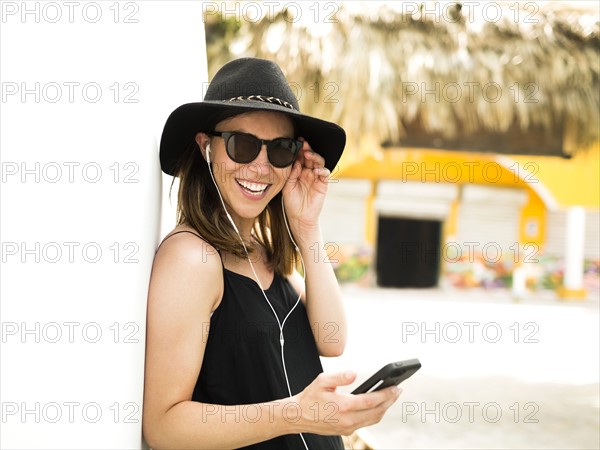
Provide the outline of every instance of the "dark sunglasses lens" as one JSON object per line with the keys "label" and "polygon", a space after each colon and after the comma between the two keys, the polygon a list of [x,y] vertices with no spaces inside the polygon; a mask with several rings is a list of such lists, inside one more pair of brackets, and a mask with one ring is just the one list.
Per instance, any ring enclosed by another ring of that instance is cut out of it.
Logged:
{"label": "dark sunglasses lens", "polygon": [[280,168],[289,166],[295,159],[298,150],[301,144],[297,140],[286,138],[277,139],[272,142],[270,147],[269,158],[270,162],[275,166]]}
{"label": "dark sunglasses lens", "polygon": [[255,159],[258,154],[259,147],[256,139],[251,136],[240,134],[234,134],[229,137],[227,144],[227,151],[230,158],[234,161],[240,163],[247,163]]}

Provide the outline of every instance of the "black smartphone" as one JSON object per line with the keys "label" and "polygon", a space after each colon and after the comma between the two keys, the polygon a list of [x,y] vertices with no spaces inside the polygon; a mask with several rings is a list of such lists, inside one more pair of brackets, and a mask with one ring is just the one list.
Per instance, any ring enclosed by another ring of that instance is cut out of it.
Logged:
{"label": "black smartphone", "polygon": [[385,366],[373,375],[353,391],[352,394],[361,394],[376,391],[393,385],[397,385],[411,376],[420,369],[421,365],[420,361],[416,359],[407,360],[391,363]]}

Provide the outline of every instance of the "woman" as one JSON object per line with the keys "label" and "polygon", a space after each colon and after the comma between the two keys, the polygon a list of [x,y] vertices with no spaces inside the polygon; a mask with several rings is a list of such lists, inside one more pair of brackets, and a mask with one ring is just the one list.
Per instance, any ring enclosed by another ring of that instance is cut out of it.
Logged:
{"label": "woman", "polygon": [[[331,266],[324,257],[324,244],[318,220],[327,190],[328,177],[339,159],[345,144],[345,133],[338,125],[300,114],[297,101],[279,67],[272,62],[254,58],[241,58],[224,65],[212,80],[203,102],[183,105],[172,113],[165,124],[160,149],[161,169],[180,178],[177,227],[163,241],[156,254],[149,288],[143,434],[151,448],[175,448],[336,449],[343,448],[340,435],[377,422],[401,392],[396,387],[362,395],[340,394],[335,388],[353,383],[355,373],[323,374],[319,356],[338,356],[343,352],[346,340],[346,324],[341,295]],[[306,284],[295,268],[297,260],[303,261]]]}

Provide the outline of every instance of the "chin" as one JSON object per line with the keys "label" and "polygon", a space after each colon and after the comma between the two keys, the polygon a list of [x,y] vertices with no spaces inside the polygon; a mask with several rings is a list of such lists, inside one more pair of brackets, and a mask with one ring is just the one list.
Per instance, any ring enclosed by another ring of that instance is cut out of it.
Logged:
{"label": "chin", "polygon": [[251,219],[256,219],[266,208],[268,204],[268,201],[264,201],[259,204],[250,205],[248,204],[244,204],[240,205],[235,209],[235,213],[241,218],[250,220]]}

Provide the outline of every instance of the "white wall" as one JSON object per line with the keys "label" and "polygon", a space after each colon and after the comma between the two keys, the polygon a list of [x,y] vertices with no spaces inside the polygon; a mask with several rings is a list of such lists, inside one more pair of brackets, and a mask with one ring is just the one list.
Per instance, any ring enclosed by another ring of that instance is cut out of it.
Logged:
{"label": "white wall", "polygon": [[161,177],[157,148],[164,121],[173,108],[184,102],[201,100],[207,72],[201,2],[1,2],[0,77],[1,86],[0,143],[2,168],[0,229],[2,241],[0,390],[2,414],[0,448],[141,448],[141,433],[146,297],[152,259],[160,234]]}

